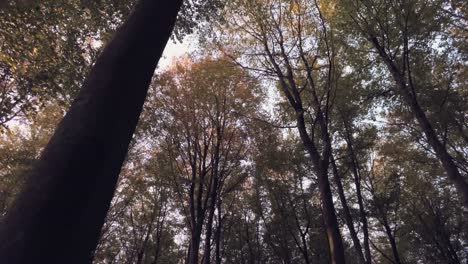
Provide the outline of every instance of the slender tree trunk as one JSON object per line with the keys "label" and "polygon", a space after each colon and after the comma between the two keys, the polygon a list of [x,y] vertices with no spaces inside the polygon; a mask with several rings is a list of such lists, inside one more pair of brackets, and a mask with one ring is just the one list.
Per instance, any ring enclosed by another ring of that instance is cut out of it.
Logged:
{"label": "slender tree trunk", "polygon": [[207,264],[211,263],[211,240],[213,227],[214,215],[216,209],[216,205],[218,198],[218,187],[220,179],[219,172],[220,150],[222,139],[222,130],[217,126],[217,138],[214,152],[212,158],[212,181],[210,193],[209,192],[210,198],[209,213],[206,226],[205,244],[204,255],[204,259],[203,263]]}
{"label": "slender tree trunk", "polygon": [[[217,193],[219,179],[218,179],[217,175],[214,175],[214,179],[213,186],[211,194],[210,201],[209,213],[206,226],[205,244],[204,255],[204,264],[208,264],[211,263],[211,239],[213,227],[214,213],[216,209]],[[214,172],[214,174],[217,173],[218,172]]]}
{"label": "slender tree trunk", "polygon": [[323,215],[328,239],[331,259],[331,263],[338,264],[345,263],[344,249],[340,232],[337,219],[335,214],[332,195],[328,178],[328,172],[323,168],[321,168],[318,173],[318,183],[321,196],[322,204]]}
{"label": "slender tree trunk", "polygon": [[142,264],[143,262],[144,257],[147,250],[148,245],[150,237],[153,231],[154,225],[154,221],[157,220],[156,229],[160,228],[159,227],[159,221],[163,209],[161,204],[157,204],[155,200],[153,203],[153,207],[152,211],[149,225],[139,250],[137,255],[137,259],[136,264]]}
{"label": "slender tree trunk", "polygon": [[400,264],[402,263],[400,258],[396,243],[396,240],[390,227],[386,219],[383,220],[383,225],[386,233],[389,240],[394,258],[394,260],[396,264]]}
{"label": "slender tree trunk", "polygon": [[160,220],[158,218],[157,222],[158,221],[156,229],[156,238],[155,245],[156,243],[154,257],[152,262],[150,263],[155,264],[159,261],[158,260],[160,255],[161,247],[161,240],[163,233],[164,229],[165,215],[167,213],[164,213],[164,217]]}
{"label": "slender tree trunk", "polygon": [[346,137],[346,141],[348,146],[348,151],[350,156],[353,175],[354,175],[354,181],[356,189],[356,193],[358,200],[360,219],[362,226],[363,234],[364,250],[366,263],[370,264],[372,261],[369,240],[368,225],[367,214],[365,210],[364,203],[361,190],[361,181],[360,168],[357,156],[354,150],[354,143],[352,134],[348,125],[348,121],[344,120],[344,124]]}
{"label": "slender tree trunk", "polygon": [[304,231],[302,229],[298,220],[296,212],[293,205],[293,210],[294,214],[297,227],[298,227],[301,239],[302,246],[302,250],[301,251],[304,257],[305,262],[306,264],[310,264],[311,262],[309,254],[309,249],[307,241],[307,234],[309,233],[310,223],[310,215],[307,206],[308,199],[305,198],[304,193],[303,178],[299,176],[299,184],[301,192],[302,199],[302,204],[303,210],[307,220],[306,227]]}
{"label": "slender tree trunk", "polygon": [[135,8],[133,13],[107,46],[92,69],[79,94],[66,115],[57,128],[54,135],[46,147],[36,167],[29,177],[23,190],[19,195],[0,228],[0,263],[90,263],[114,192],[118,176],[141,111],[154,70],[172,31],[182,0],[166,1],[142,0]]}
{"label": "slender tree trunk", "polygon": [[403,75],[394,62],[390,58],[382,46],[381,46],[376,37],[370,37],[370,41],[378,52],[380,56],[384,61],[394,80],[399,91],[408,107],[410,108],[411,112],[419,124],[429,144],[432,148],[447,174],[448,178],[452,181],[461,196],[464,206],[468,209],[468,182],[461,174],[451,155],[448,152],[446,148],[438,137],[436,132],[419,103],[416,96],[415,90],[413,86],[409,87]]}
{"label": "slender tree trunk", "polygon": [[152,231],[152,224],[151,222],[149,229],[145,235],[143,242],[139,250],[138,251],[136,264],[141,264],[143,263],[143,259],[146,251],[147,246],[150,236],[150,235]]}
{"label": "slender tree trunk", "polygon": [[352,241],[357,255],[359,259],[360,263],[366,263],[366,259],[364,257],[363,251],[356,231],[354,227],[354,223],[347,202],[344,192],[341,180],[333,154],[331,157],[332,170],[337,187],[338,192],[341,203],[343,207],[344,217],[349,230]]}
{"label": "slender tree trunk", "polygon": [[218,199],[217,204],[217,210],[218,214],[217,216],[218,224],[217,229],[215,235],[215,242],[216,264],[221,264],[221,244],[222,224],[222,218],[221,203],[221,199]]}
{"label": "slender tree trunk", "polygon": [[[300,241],[296,236],[294,228],[290,224],[286,223],[286,225],[290,232],[289,232],[293,239],[297,247],[301,253],[306,264],[310,264],[310,260],[309,255],[306,236],[308,232],[309,226],[309,222],[307,210],[305,204],[303,204],[304,212],[308,220],[306,226],[305,230],[302,230],[302,227],[298,217],[298,213],[294,205],[295,201],[293,201],[289,196],[289,204],[285,205],[282,205],[282,207],[291,207],[292,211],[292,215],[294,216],[294,220],[298,233],[299,231]],[[284,219],[288,218],[287,217],[282,208],[281,214]],[[280,194],[280,199],[284,199],[284,195]],[[301,177],[298,181],[302,181]],[[282,202],[277,201],[278,204]],[[285,194],[288,196],[290,194]],[[302,183],[301,188],[302,190]]]}
{"label": "slender tree trunk", "polygon": [[[317,175],[319,191],[322,203],[323,217],[329,245],[331,264],[340,264],[345,263],[344,249],[333,202],[333,198],[328,177],[328,170],[330,155],[325,153],[321,159],[306,130],[303,113],[297,113],[297,123],[300,136],[303,143],[310,155]],[[325,146],[329,146],[328,130],[323,131],[325,139],[324,141]],[[326,157],[326,160],[322,159]]]}
{"label": "slender tree trunk", "polygon": [[[200,247],[202,230],[205,217],[205,213],[206,207],[203,206],[203,196],[205,177],[206,172],[203,161],[198,161],[200,168],[197,168],[197,159],[205,159],[198,157],[198,153],[196,148],[193,153],[192,174],[191,184],[189,194],[189,198],[191,229],[191,237],[188,255],[187,264],[198,264],[199,258],[199,251]],[[197,181],[197,174],[199,175],[199,179]]]}
{"label": "slender tree trunk", "polygon": [[308,250],[306,235],[307,233],[300,231],[301,232],[300,236],[301,236],[302,247],[302,251],[301,249],[304,259],[304,260],[306,264],[310,264],[311,263]]}

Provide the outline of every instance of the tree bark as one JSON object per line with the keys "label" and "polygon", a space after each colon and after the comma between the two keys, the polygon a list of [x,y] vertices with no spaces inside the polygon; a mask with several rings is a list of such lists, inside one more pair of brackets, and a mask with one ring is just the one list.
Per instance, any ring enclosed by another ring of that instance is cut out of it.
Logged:
{"label": "tree bark", "polygon": [[389,240],[394,258],[394,260],[396,264],[400,264],[402,263],[400,257],[397,247],[396,240],[390,227],[385,217],[384,217],[383,221],[383,225],[386,233]]}
{"label": "tree bark", "polygon": [[[303,112],[299,112],[297,115],[297,124],[300,136],[303,143],[310,155],[317,175],[319,191],[322,203],[323,217],[329,245],[330,260],[332,264],[340,264],[345,263],[344,249],[333,202],[333,198],[328,177],[329,154],[325,153],[321,159],[307,132],[304,119]],[[330,148],[328,131],[322,129],[323,137],[326,137],[324,141],[325,146]],[[320,114],[318,118],[323,118]],[[319,123],[324,123],[322,119]]]}
{"label": "tree bark", "polygon": [[[209,213],[207,222],[206,227],[205,242],[204,255],[204,259],[203,264],[207,264],[211,263],[211,241],[213,226],[214,217],[214,213],[216,209],[216,205],[218,188],[218,182],[219,180],[217,175],[213,175],[215,177],[210,196],[210,202]],[[217,172],[214,172],[214,174],[217,174]]]}
{"label": "tree bark", "polygon": [[191,264],[198,264],[199,254],[200,242],[201,238],[201,234],[202,230],[201,231],[201,226],[197,226],[195,229],[195,232],[192,236],[189,251],[188,262],[186,263]]}
{"label": "tree bark", "polygon": [[213,227],[214,215],[216,208],[216,204],[218,200],[218,189],[220,178],[219,168],[220,158],[220,151],[222,140],[222,129],[219,127],[216,128],[217,134],[217,138],[213,155],[212,160],[212,173],[211,175],[212,179],[211,189],[209,193],[210,197],[209,213],[207,222],[206,227],[205,244],[204,253],[204,259],[203,263],[207,264],[211,263],[211,240]]}
{"label": "tree bark", "polygon": [[0,228],[0,263],[18,264],[23,263],[91,263],[100,232],[114,192],[119,173],[140,114],[154,70],[172,31],[182,0],[169,1],[143,0],[135,8],[134,12],[106,47],[89,74],[77,98],[57,128],[54,135],[44,150],[34,171],[30,174],[25,187],[19,195]]}

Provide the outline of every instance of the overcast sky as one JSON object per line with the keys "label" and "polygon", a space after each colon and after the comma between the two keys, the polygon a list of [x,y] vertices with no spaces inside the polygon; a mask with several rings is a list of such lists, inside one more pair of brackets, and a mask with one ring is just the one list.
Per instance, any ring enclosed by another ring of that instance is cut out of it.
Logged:
{"label": "overcast sky", "polygon": [[172,60],[192,50],[193,50],[194,46],[193,38],[187,37],[189,38],[185,38],[183,43],[178,43],[180,42],[174,43],[174,41],[170,39],[163,53],[163,56],[159,62],[158,66],[159,70],[165,68],[170,65]]}

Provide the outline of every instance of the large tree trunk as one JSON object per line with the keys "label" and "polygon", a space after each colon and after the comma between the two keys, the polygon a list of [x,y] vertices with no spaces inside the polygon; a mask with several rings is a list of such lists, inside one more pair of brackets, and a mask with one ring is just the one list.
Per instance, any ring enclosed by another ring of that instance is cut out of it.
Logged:
{"label": "large tree trunk", "polygon": [[135,8],[134,12],[105,49],[92,69],[79,94],[43,152],[37,165],[29,177],[23,190],[19,195],[0,228],[0,263],[18,264],[23,263],[90,263],[114,192],[117,179],[140,114],[154,70],[172,31],[182,0],[163,1],[151,0],[142,0]]}

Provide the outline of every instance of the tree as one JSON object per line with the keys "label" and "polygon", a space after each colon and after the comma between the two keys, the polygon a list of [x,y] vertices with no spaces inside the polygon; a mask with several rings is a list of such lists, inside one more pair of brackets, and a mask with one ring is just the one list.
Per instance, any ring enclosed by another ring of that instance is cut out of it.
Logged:
{"label": "tree", "polygon": [[276,78],[278,87],[288,104],[290,111],[290,115],[294,117],[299,135],[306,151],[314,165],[314,171],[317,176],[322,205],[324,222],[326,227],[331,259],[331,263],[345,263],[345,257],[343,244],[333,202],[333,197],[328,176],[332,151],[331,147],[332,139],[330,127],[333,105],[333,101],[336,96],[336,86],[342,69],[337,58],[341,51],[335,38],[333,24],[323,13],[324,7],[320,7],[317,2],[309,1],[258,1],[254,2],[244,1],[236,1],[229,7],[236,12],[231,13],[225,27],[227,32],[243,32],[232,41],[230,37],[222,40],[232,49],[235,54],[250,62],[249,68],[271,77]]}
{"label": "tree", "polygon": [[25,179],[25,175],[29,173],[36,163],[42,149],[52,135],[56,124],[63,116],[65,109],[59,105],[55,104],[50,104],[35,115],[31,115],[25,122],[29,124],[25,128],[23,123],[11,128],[5,133],[0,136],[0,168],[0,191],[0,219],[4,217],[9,207],[23,186]]}
{"label": "tree", "polygon": [[181,1],[173,1],[163,4],[158,1],[143,0],[135,8],[134,12],[106,47],[91,71],[80,92],[45,149],[36,167],[29,176],[25,187],[21,192],[7,215],[0,231],[0,237],[3,242],[0,251],[0,261],[7,263],[27,263],[36,262],[59,263],[65,261],[73,263],[89,263],[113,194],[118,175],[139,116],[154,69],[170,36]]}
{"label": "tree", "polygon": [[[381,232],[382,236],[376,236],[375,231],[372,244],[373,248],[378,251],[382,258],[395,263],[401,263],[419,261],[455,263],[464,256],[458,238],[464,236],[464,232],[457,228],[464,226],[462,214],[458,202],[448,197],[452,197],[454,191],[446,178],[440,176],[443,172],[438,163],[436,157],[427,157],[423,151],[411,146],[411,138],[406,138],[395,136],[376,145],[377,152],[371,162],[372,165],[366,177],[366,188],[370,193],[370,201],[371,217],[377,220],[373,227]],[[441,221],[436,224],[433,222],[432,230],[427,229],[428,223],[433,221]],[[455,210],[450,213],[442,213],[442,210]],[[420,248],[420,252],[414,252],[414,248]],[[449,222],[451,227],[458,227],[450,231]],[[427,243],[432,246],[426,247]]]}
{"label": "tree", "polygon": [[[462,51],[447,42],[455,41],[453,36],[447,35],[444,31],[450,29],[450,25],[457,24],[457,16],[453,14],[444,1],[434,1],[429,4],[422,1],[411,2],[359,1],[349,7],[348,13],[357,28],[353,31],[358,33],[373,47],[394,83],[393,91],[398,94],[410,115],[412,119],[416,120],[427,144],[438,158],[442,165],[448,178],[452,181],[459,193],[465,207],[468,208],[468,182],[463,172],[466,166],[466,156],[459,154],[455,146],[455,151],[447,147],[453,139],[454,134],[465,138],[466,131],[460,126],[464,109],[463,104],[456,98],[463,92],[460,85],[464,75],[460,70],[457,62],[452,60],[464,55]],[[434,97],[429,102],[425,100],[430,94],[441,96],[442,100],[434,105]],[[454,116],[450,118],[437,116],[444,112]],[[432,48],[439,45],[440,51]],[[432,67],[423,70],[424,66]],[[345,7],[351,5],[343,3]]]}
{"label": "tree", "polygon": [[[102,230],[99,244],[96,250],[94,263],[135,263],[139,264],[162,263],[175,263],[177,259],[183,259],[183,252],[175,242],[175,230],[178,226],[179,221],[174,217],[175,205],[171,197],[172,191],[168,175],[168,160],[164,152],[148,153],[131,153],[122,172],[116,193]],[[131,149],[137,149],[138,145],[134,145]]]}
{"label": "tree", "polygon": [[[51,100],[68,107],[75,98],[91,68],[105,44],[110,40],[115,30],[125,21],[137,0],[102,0],[98,1],[68,0],[22,1],[10,1],[5,7],[0,9],[0,126],[7,127],[8,122],[13,119],[19,119],[32,112],[38,111]],[[222,5],[221,1],[215,0],[204,1],[196,0],[184,0],[173,33],[173,38],[180,41],[187,35],[191,33],[198,27],[198,23],[206,20],[208,16],[216,16],[216,9]]]}
{"label": "tree", "polygon": [[[243,170],[241,161],[246,159],[248,149],[248,116],[256,116],[255,109],[260,102],[257,83],[244,71],[224,58],[215,59],[205,58],[195,63],[187,58],[174,64],[170,70],[160,74],[154,83],[156,90],[148,104],[151,110],[145,116],[150,123],[150,131],[164,131],[160,145],[170,156],[174,189],[182,215],[185,219],[190,238],[187,263],[199,263],[200,246],[204,245],[202,263],[211,263],[214,238],[214,223],[216,214],[221,215],[222,197],[231,184],[242,180]],[[216,252],[218,263],[222,261]],[[160,122],[156,130],[152,127]]]}
{"label": "tree", "polygon": [[[311,177],[310,169],[311,163],[303,154],[300,140],[292,137],[284,139],[277,139],[275,146],[270,148],[264,148],[257,158],[256,167],[255,183],[259,191],[258,195],[263,197],[263,207],[260,212],[260,218],[265,222],[266,230],[265,238],[279,257],[287,263],[315,263],[328,254],[325,244],[322,248],[317,245],[326,242],[326,235],[320,223],[320,206],[315,202],[311,202],[313,195],[317,190],[317,181]],[[324,264],[326,259],[321,260]]]}
{"label": "tree", "polygon": [[76,96],[88,72],[102,48],[102,43],[107,41],[115,30],[128,15],[135,1],[78,1],[74,0],[56,1],[45,0],[34,3],[12,3],[7,7],[0,10],[0,49],[2,54],[0,58],[0,94],[0,125],[5,126],[8,121],[35,112],[52,100],[68,107]]}

